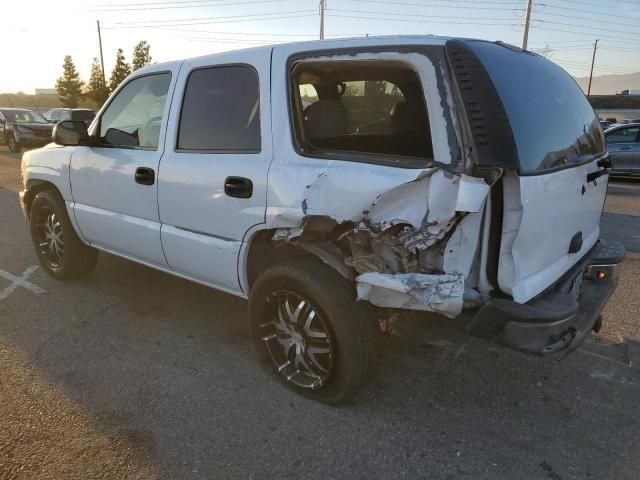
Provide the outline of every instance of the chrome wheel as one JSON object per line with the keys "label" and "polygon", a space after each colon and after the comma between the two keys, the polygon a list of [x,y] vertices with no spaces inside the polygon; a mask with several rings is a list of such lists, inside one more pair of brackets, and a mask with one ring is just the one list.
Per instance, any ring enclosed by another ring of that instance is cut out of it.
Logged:
{"label": "chrome wheel", "polygon": [[52,267],[59,267],[62,263],[64,252],[64,239],[62,226],[55,212],[50,208],[44,207],[40,209],[36,218],[36,229],[38,246],[42,255]]}
{"label": "chrome wheel", "polygon": [[307,299],[295,292],[280,289],[267,296],[269,307],[265,323],[260,324],[261,337],[277,371],[288,381],[302,388],[315,389],[322,387],[330,377],[333,368],[334,352],[331,333],[319,310]]}

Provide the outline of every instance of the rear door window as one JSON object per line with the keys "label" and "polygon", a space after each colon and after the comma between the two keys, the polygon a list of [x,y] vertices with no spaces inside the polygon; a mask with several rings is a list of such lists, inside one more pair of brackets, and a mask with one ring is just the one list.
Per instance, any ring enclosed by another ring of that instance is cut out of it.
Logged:
{"label": "rear door window", "polygon": [[608,133],[606,136],[607,143],[611,144],[624,143],[633,143],[638,141],[640,136],[640,127],[630,127],[618,129]]}
{"label": "rear door window", "polygon": [[177,149],[207,152],[259,152],[261,147],[260,134],[259,85],[257,74],[252,67],[239,65],[206,68],[195,70],[188,77],[180,118]]}

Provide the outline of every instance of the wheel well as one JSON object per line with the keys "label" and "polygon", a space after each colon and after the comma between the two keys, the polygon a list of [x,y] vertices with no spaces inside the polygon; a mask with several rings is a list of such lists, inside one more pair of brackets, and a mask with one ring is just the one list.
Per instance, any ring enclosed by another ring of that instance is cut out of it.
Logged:
{"label": "wheel well", "polygon": [[28,182],[27,187],[24,198],[27,213],[29,216],[30,212],[32,203],[37,194],[44,191],[49,190],[54,190],[60,193],[56,186],[54,184],[44,180],[32,180]]}
{"label": "wheel well", "polygon": [[290,245],[275,246],[272,242],[272,238],[275,232],[274,229],[260,231],[252,238],[247,258],[247,266],[246,270],[249,289],[253,286],[260,273],[270,266],[290,259],[296,257],[315,257],[301,248],[294,245]]}

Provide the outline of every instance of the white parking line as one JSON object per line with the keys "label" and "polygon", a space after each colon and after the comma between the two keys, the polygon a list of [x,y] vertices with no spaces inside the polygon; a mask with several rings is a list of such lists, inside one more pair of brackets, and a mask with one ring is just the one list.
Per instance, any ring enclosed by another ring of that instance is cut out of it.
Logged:
{"label": "white parking line", "polygon": [[10,285],[0,292],[0,301],[5,299],[18,287],[24,288],[35,294],[43,294],[47,291],[27,280],[39,266],[35,265],[26,269],[21,276],[16,276],[0,269],[0,276],[12,282]]}

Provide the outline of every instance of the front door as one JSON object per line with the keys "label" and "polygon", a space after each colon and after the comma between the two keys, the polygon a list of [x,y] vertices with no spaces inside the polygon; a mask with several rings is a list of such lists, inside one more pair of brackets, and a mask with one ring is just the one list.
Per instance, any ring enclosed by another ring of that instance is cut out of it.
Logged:
{"label": "front door", "polygon": [[167,99],[173,87],[178,70],[176,66],[175,72],[165,70],[133,78],[120,88],[103,110],[91,133],[95,140],[95,146],[76,147],[72,155],[70,172],[73,200],[73,211],[82,235],[93,245],[157,266],[167,266],[160,243],[160,226],[157,199],[157,172],[164,145],[163,139],[169,107]]}
{"label": "front door", "polygon": [[168,264],[174,271],[230,292],[241,293],[237,271],[238,255],[246,232],[253,226],[265,222],[267,173],[272,156],[269,95],[270,87],[270,54],[261,52],[237,52],[227,58],[219,55],[186,61],[182,68],[176,96],[175,104],[182,106],[171,111],[165,150],[160,166],[158,200],[162,230],[162,245]]}
{"label": "front door", "polygon": [[640,173],[640,126],[630,126],[615,129],[606,133],[607,144],[614,171],[616,173]]}

